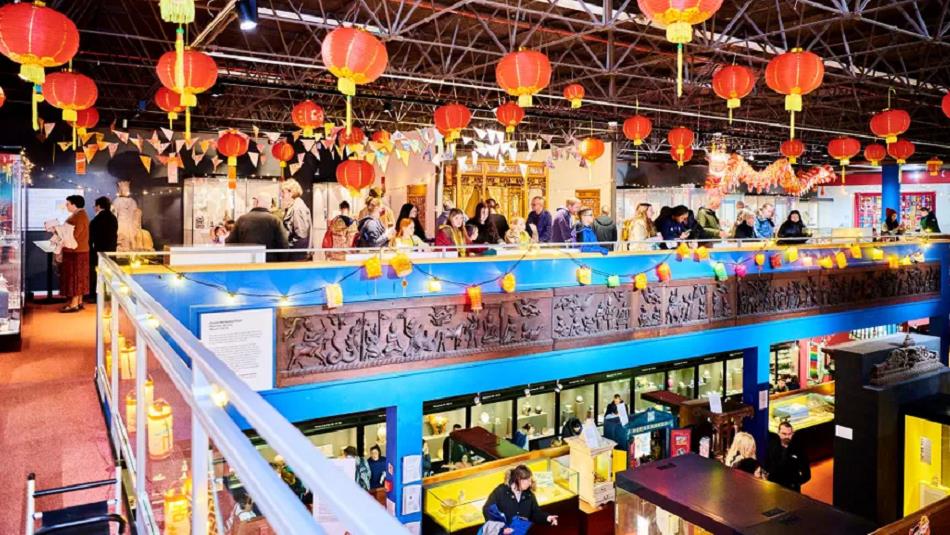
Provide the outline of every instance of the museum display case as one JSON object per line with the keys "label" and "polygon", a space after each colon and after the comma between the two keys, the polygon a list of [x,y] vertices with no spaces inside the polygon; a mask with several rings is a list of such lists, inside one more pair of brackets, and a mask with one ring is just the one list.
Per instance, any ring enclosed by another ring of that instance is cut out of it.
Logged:
{"label": "museum display case", "polygon": [[626,402],[629,398],[631,390],[631,380],[628,374],[614,373],[615,377],[625,377],[623,378],[609,378],[608,380],[601,382],[597,385],[599,406],[596,414],[598,426],[603,424],[605,412],[608,405],[613,402],[614,395],[619,394]]}
{"label": "museum display case", "polygon": [[909,515],[950,496],[950,394],[939,394],[922,399],[907,406],[904,411],[903,486],[903,515]]}
{"label": "museum display case", "polygon": [[239,216],[247,212],[252,206],[252,198],[259,194],[265,194],[275,203],[279,203],[279,190],[277,181],[265,180],[239,180],[234,190],[228,188],[228,179],[216,177],[185,178],[183,186],[184,243],[190,245],[201,245],[213,243],[211,232],[215,227],[230,219],[235,220]]}
{"label": "museum display case", "polygon": [[427,445],[433,461],[443,461],[443,445],[454,425],[459,425],[466,428],[466,407],[461,407],[444,411],[425,414],[423,421],[423,439]]}
{"label": "museum display case", "polygon": [[517,427],[519,431],[524,432],[524,425],[530,425],[528,436],[529,440],[534,440],[544,437],[550,437],[558,433],[559,429],[556,429],[555,406],[555,392],[549,392],[516,398],[516,406],[518,411],[517,420]]}
{"label": "museum display case", "polygon": [[660,372],[638,375],[635,380],[637,392],[634,407],[636,412],[647,410],[649,408],[655,408],[660,407],[655,404],[643,398],[644,393],[652,392],[663,389],[665,378],[665,373]]}
{"label": "museum display case", "polygon": [[769,406],[769,431],[777,433],[779,424],[784,421],[791,423],[797,431],[832,422],[834,418],[834,383],[830,382],[799,390],[773,395]]}
{"label": "museum display case", "polygon": [[535,494],[539,505],[547,511],[554,511],[551,505],[573,499],[576,503],[579,490],[579,477],[577,472],[551,458],[545,457],[527,460],[522,457],[511,458],[509,463],[492,463],[490,468],[470,471],[467,475],[449,480],[430,483],[424,480],[424,513],[449,534],[472,528],[480,527],[485,520],[481,510],[492,491],[503,482],[507,472],[519,464],[524,464],[532,471],[536,484]]}
{"label": "museum display case", "polygon": [[599,506],[614,500],[614,461],[613,457],[615,442],[597,435],[598,442],[594,444],[589,444],[586,438],[581,436],[567,438],[566,442],[570,448],[570,468],[578,474],[580,499],[592,506]]}
{"label": "museum display case", "polygon": [[790,342],[774,345],[770,349],[770,380],[773,389],[780,378],[790,376],[798,377],[800,356],[800,350],[798,342]]}
{"label": "museum display case", "polygon": [[29,165],[20,155],[0,154],[0,346],[14,349],[18,347],[22,309],[24,298],[25,210],[23,179]]}

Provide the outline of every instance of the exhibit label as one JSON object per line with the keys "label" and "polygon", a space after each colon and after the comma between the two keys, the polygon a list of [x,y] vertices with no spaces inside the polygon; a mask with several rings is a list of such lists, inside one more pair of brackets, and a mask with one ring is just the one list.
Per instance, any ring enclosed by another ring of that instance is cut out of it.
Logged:
{"label": "exhibit label", "polygon": [[253,389],[257,391],[272,389],[274,384],[274,310],[268,308],[225,312],[204,313],[200,315],[200,337],[205,346],[213,352]]}

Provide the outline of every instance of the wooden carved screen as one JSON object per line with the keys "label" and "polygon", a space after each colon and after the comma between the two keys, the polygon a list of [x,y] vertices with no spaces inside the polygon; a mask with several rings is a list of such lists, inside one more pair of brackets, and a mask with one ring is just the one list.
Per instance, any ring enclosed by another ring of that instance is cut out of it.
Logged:
{"label": "wooden carved screen", "polygon": [[500,206],[500,212],[509,218],[526,216],[530,199],[536,195],[547,199],[548,187],[548,170],[542,162],[508,162],[502,167],[497,160],[481,160],[475,165],[468,165],[461,171],[456,163],[444,164],[443,198],[451,201],[468,215],[472,215],[477,204],[491,198],[496,200]]}
{"label": "wooden carved screen", "polygon": [[416,207],[419,221],[424,229],[425,228],[426,222],[426,215],[428,211],[427,200],[427,184],[417,184],[407,186],[407,203],[414,205]]}

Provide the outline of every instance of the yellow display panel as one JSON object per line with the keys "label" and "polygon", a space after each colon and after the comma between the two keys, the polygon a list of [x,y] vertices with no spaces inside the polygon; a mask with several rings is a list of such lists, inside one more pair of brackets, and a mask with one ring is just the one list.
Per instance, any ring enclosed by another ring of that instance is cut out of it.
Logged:
{"label": "yellow display panel", "polygon": [[904,494],[903,515],[908,515],[950,494],[950,489],[947,485],[950,481],[946,481],[943,474],[944,462],[948,460],[947,441],[950,437],[948,426],[913,416],[905,416],[904,471]]}

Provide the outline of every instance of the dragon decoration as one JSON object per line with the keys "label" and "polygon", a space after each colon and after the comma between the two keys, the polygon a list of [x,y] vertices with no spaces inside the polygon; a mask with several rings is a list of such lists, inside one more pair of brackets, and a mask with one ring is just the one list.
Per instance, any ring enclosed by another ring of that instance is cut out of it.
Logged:
{"label": "dragon decoration", "polygon": [[711,150],[707,158],[709,163],[708,173],[704,187],[709,193],[717,191],[723,195],[737,190],[740,184],[745,184],[749,192],[764,193],[776,186],[783,188],[788,195],[801,196],[816,188],[834,181],[837,176],[833,168],[829,165],[816,166],[809,169],[796,171],[789,161],[784,158],[777,160],[761,171],[756,171],[741,155],[720,150]]}

